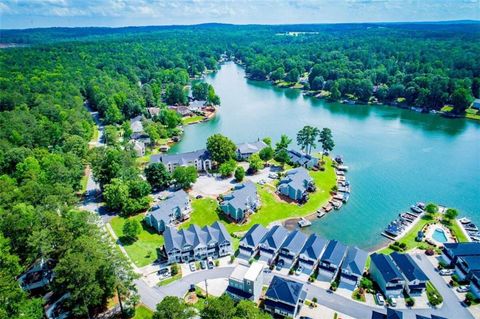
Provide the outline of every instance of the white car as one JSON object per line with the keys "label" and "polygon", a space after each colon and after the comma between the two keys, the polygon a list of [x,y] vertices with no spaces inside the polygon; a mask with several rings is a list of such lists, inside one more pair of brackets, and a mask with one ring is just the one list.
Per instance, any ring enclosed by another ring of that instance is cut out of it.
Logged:
{"label": "white car", "polygon": [[212,257],[208,257],[207,260],[207,265],[208,269],[210,269],[214,268],[214,263]]}
{"label": "white car", "polygon": [[196,267],[195,262],[190,262],[189,265],[190,270],[193,272],[194,272],[196,271]]}
{"label": "white car", "polygon": [[296,269],[295,274],[298,276],[302,273],[303,269],[303,268],[304,267],[300,266]]}
{"label": "white car", "polygon": [[261,180],[257,183],[260,185],[265,185],[266,183],[266,181],[262,179],[263,180]]}
{"label": "white car", "polygon": [[457,292],[464,293],[468,292],[470,290],[469,286],[465,285],[463,286],[461,286],[457,287]]}
{"label": "white car", "polygon": [[396,298],[392,297],[389,299],[389,302],[392,307],[396,307],[397,303]]}
{"label": "white car", "polygon": [[449,269],[443,269],[439,271],[439,274],[442,276],[449,276],[453,275],[454,271],[455,270]]}
{"label": "white car", "polygon": [[379,293],[378,292],[375,296],[376,298],[377,304],[383,306],[385,304],[385,300],[381,294]]}
{"label": "white car", "polygon": [[278,178],[278,174],[274,173],[271,173],[267,176],[272,179],[277,179]]}

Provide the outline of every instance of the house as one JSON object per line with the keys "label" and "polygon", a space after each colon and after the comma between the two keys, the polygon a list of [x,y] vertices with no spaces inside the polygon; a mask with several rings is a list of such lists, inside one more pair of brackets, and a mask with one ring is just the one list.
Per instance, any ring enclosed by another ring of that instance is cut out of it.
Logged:
{"label": "house", "polygon": [[335,240],[331,240],[326,247],[324,252],[321,257],[319,261],[319,273],[317,279],[325,281],[330,281],[334,279],[337,275],[339,271],[348,247]]}
{"label": "house", "polygon": [[367,252],[356,247],[348,247],[346,255],[341,267],[340,280],[340,287],[349,289],[353,291],[357,286],[361,279],[363,275],[365,266],[368,256]]}
{"label": "house", "polygon": [[42,258],[36,262],[25,272],[18,278],[18,281],[23,290],[30,291],[42,288],[46,286],[52,282],[54,275],[53,269],[54,269],[56,262],[52,259],[48,259]]}
{"label": "house", "polygon": [[468,281],[470,280],[472,276],[474,271],[480,271],[480,257],[478,256],[460,256],[462,257],[458,257],[457,261],[455,264],[455,273],[460,281]]}
{"label": "house", "polygon": [[133,140],[133,150],[134,150],[137,157],[141,157],[145,155],[145,143],[141,141],[137,140]]}
{"label": "house", "polygon": [[395,310],[391,308],[387,308],[387,313],[385,314],[375,311],[372,311],[372,314],[371,319],[403,319],[403,314],[401,311]]}
{"label": "house", "polygon": [[422,294],[426,289],[426,284],[429,279],[409,254],[401,254],[397,252],[394,252],[390,255],[391,257],[402,274],[405,281],[405,289],[407,293],[414,296]]}
{"label": "house", "polygon": [[314,181],[305,168],[301,167],[290,170],[287,172],[284,178],[282,178],[278,187],[278,192],[283,195],[288,197],[295,201],[302,203],[307,201],[308,197],[307,193],[315,190]]}
{"label": "house", "polygon": [[193,100],[192,102],[191,100],[188,106],[188,107],[190,111],[198,113],[202,112],[203,109],[206,103],[206,101],[204,100]]}
{"label": "house", "polygon": [[245,259],[247,260],[256,255],[258,251],[260,243],[265,237],[269,231],[265,227],[259,224],[255,224],[250,228],[240,241],[239,246],[239,258]]}
{"label": "house", "polygon": [[278,225],[274,225],[265,236],[260,243],[259,248],[260,260],[269,263],[267,264],[272,264],[275,260],[281,246],[286,239],[289,234],[288,230],[282,226]]}
{"label": "house", "polygon": [[370,256],[371,260],[369,272],[373,280],[377,282],[377,283],[384,295],[388,298],[395,297],[399,297],[402,293],[405,285],[405,281],[403,276],[395,264],[392,258],[388,255],[374,253]]}
{"label": "house", "polygon": [[181,106],[168,106],[168,109],[175,111],[177,114],[183,117],[191,116],[193,114],[187,106],[179,105]]}
{"label": "house", "polygon": [[449,267],[453,267],[457,261],[458,257],[465,256],[476,256],[480,257],[480,242],[465,242],[461,243],[444,243],[442,251],[441,259],[439,259]]}
{"label": "house", "polygon": [[203,149],[200,150],[178,154],[156,154],[151,156],[150,163],[155,163],[159,162],[163,163],[169,172],[172,173],[176,167],[181,166],[191,166],[195,167],[199,171],[207,171],[212,169],[212,162],[209,154],[207,150]]}
{"label": "house", "polygon": [[480,98],[476,98],[478,99],[475,99],[472,105],[472,108],[479,110],[480,110]]}
{"label": "house", "polygon": [[139,115],[131,119],[130,120],[130,127],[132,131],[132,135],[135,134],[140,134],[144,133],[144,130],[142,122],[143,118],[143,116],[141,115]]}
{"label": "house", "polygon": [[300,253],[298,259],[298,263],[303,269],[303,273],[310,275],[314,272],[319,260],[325,249],[327,245],[328,241],[322,238],[315,234],[311,234],[307,240]]}
{"label": "house", "polygon": [[242,160],[247,160],[252,154],[260,152],[262,149],[267,147],[268,145],[264,142],[259,140],[259,141],[254,142],[250,143],[245,143],[237,144],[236,155],[237,153],[237,159]]}
{"label": "house", "polygon": [[470,292],[478,299],[480,299],[480,271],[474,271],[472,274],[472,275],[470,283]]}
{"label": "house", "polygon": [[148,106],[147,111],[151,118],[153,118],[159,115],[160,113],[160,108],[156,107],[149,107]]}
{"label": "house", "polygon": [[253,262],[250,266],[240,265],[242,264],[237,265],[232,273],[229,278],[229,283],[226,292],[229,295],[235,300],[249,300],[256,302],[259,300],[262,290],[264,278],[263,271],[264,265],[258,262]]}
{"label": "house", "polygon": [[47,319],[66,319],[70,317],[71,311],[71,303],[70,299],[71,295],[69,292],[67,292],[54,302],[46,307],[45,311],[45,315]]}
{"label": "house", "polygon": [[146,215],[145,220],[147,224],[154,228],[160,233],[164,232],[167,226],[169,226],[177,222],[188,219],[191,211],[192,210],[190,200],[188,194],[183,190],[179,190],[169,195],[166,199],[165,199],[151,209]]}
{"label": "house", "polygon": [[319,159],[310,155],[306,154],[293,150],[289,150],[288,153],[290,160],[291,163],[295,166],[303,167],[308,169],[312,169],[314,167],[318,166],[319,162]]}
{"label": "house", "polygon": [[206,259],[207,257],[218,258],[232,254],[232,243],[231,238],[224,225],[217,221],[210,226],[206,226],[202,228],[194,224],[190,225],[188,229],[183,229],[179,231],[172,227],[167,227],[163,234],[165,243],[164,242],[163,250],[169,264],[183,262],[187,262]]}
{"label": "house", "polygon": [[303,284],[276,276],[274,276],[265,294],[264,309],[274,315],[287,316],[292,318],[296,317],[306,296],[306,293],[303,289]]}
{"label": "house", "polygon": [[294,230],[287,237],[283,243],[280,248],[278,260],[277,265],[284,267],[288,269],[292,267],[295,263],[307,239],[307,235],[298,230]]}
{"label": "house", "polygon": [[247,215],[254,212],[260,207],[260,203],[255,184],[250,181],[237,185],[231,193],[224,195],[223,200],[220,204],[221,210],[228,216],[237,222],[243,221]]}

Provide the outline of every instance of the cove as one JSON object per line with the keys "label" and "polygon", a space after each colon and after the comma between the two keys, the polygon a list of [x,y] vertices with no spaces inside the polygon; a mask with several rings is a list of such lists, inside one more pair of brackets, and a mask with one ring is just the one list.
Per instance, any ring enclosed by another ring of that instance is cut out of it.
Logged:
{"label": "cove", "polygon": [[206,138],[215,133],[224,134],[236,142],[252,141],[268,136],[275,142],[282,133],[289,135],[295,142],[297,132],[305,125],[332,128],[336,145],[332,154],[341,154],[349,168],[347,176],[351,183],[352,192],[349,202],[340,209],[315,222],[307,231],[317,233],[329,239],[337,239],[348,245],[356,245],[361,248],[372,250],[384,244],[385,240],[380,234],[385,226],[401,212],[417,201],[434,202],[459,209],[461,216],[467,216],[475,222],[480,223],[480,124],[466,119],[446,119],[436,115],[422,114],[407,110],[386,106],[345,105],[303,96],[299,90],[277,88],[268,83],[246,80],[243,68],[231,62],[223,65],[218,72],[208,75],[205,80],[213,85],[222,102],[216,117],[208,122],[187,126],[182,140],[169,151],[175,153],[205,148]]}

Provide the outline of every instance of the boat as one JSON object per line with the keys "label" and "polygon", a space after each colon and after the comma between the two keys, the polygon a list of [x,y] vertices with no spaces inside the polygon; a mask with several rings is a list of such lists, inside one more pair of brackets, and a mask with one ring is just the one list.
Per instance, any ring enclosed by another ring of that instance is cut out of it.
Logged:
{"label": "boat", "polygon": [[338,176],[337,174],[337,180],[340,181],[345,181],[345,176]]}
{"label": "boat", "polygon": [[385,234],[386,233],[393,236],[394,237],[396,237],[401,234],[402,229],[396,225],[394,224],[389,224],[385,230]]}
{"label": "boat", "polygon": [[321,218],[326,215],[326,212],[324,211],[317,211],[317,218]]}
{"label": "boat", "polygon": [[331,201],[331,202],[335,210],[337,210],[341,208],[343,204],[342,201],[334,200]]}
{"label": "boat", "polygon": [[419,214],[423,213],[423,210],[417,206],[416,205],[412,205],[410,208],[413,212]]}
{"label": "boat", "polygon": [[341,187],[337,187],[337,190],[340,192],[346,193],[350,192],[350,188],[347,186],[343,187],[345,186],[339,186]]}
{"label": "boat", "polygon": [[337,168],[338,170],[343,171],[348,171],[348,166],[342,165],[338,165]]}
{"label": "boat", "polygon": [[342,156],[338,155],[337,155],[334,160],[336,160],[334,161],[340,164],[343,164],[343,160]]}
{"label": "boat", "polygon": [[311,224],[312,223],[308,220],[302,217],[298,222],[298,224],[301,228],[310,226]]}
{"label": "boat", "polygon": [[412,218],[411,215],[404,213],[403,214],[399,214],[400,217],[404,219],[409,220],[411,222],[413,222],[415,219],[416,218]]}
{"label": "boat", "polygon": [[474,224],[472,223],[468,223],[470,224],[465,224],[464,227],[465,230],[470,231],[478,231],[478,227]]}
{"label": "boat", "polygon": [[467,224],[471,223],[471,220],[467,219],[469,218],[464,217],[458,220],[458,221],[463,224]]}
{"label": "boat", "polygon": [[337,193],[332,197],[336,200],[343,201],[344,196],[342,194],[338,193]]}
{"label": "boat", "polygon": [[336,170],[336,175],[340,176],[344,176],[345,174],[345,172],[340,170]]}
{"label": "boat", "polygon": [[471,238],[470,236],[471,240],[478,242],[480,241],[480,236],[471,236]]}
{"label": "boat", "polygon": [[426,203],[421,202],[417,202],[416,205],[418,207],[423,210],[424,210],[426,205],[424,204]]}
{"label": "boat", "polygon": [[349,199],[350,193],[345,193],[344,195],[343,202],[346,203]]}
{"label": "boat", "polygon": [[328,204],[323,207],[323,208],[326,213],[330,212],[333,208],[333,205],[330,203],[328,203]]}

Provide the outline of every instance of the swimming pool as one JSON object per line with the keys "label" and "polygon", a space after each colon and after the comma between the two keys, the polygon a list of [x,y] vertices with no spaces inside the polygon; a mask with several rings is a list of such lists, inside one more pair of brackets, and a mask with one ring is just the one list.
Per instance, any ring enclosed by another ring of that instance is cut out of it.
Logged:
{"label": "swimming pool", "polygon": [[442,243],[446,243],[448,240],[447,236],[446,235],[444,230],[440,228],[436,228],[433,233],[432,236],[432,238],[438,242]]}

